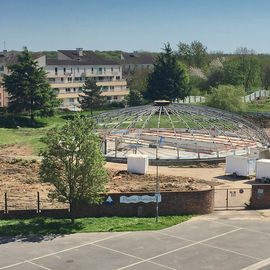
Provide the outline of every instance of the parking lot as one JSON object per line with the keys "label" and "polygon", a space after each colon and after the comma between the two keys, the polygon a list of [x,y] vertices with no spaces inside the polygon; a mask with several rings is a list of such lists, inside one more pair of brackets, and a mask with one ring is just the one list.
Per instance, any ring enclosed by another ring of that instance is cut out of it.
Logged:
{"label": "parking lot", "polygon": [[257,211],[219,211],[214,214],[196,217],[184,223],[159,231],[129,232],[87,233],[82,233],[62,236],[56,235],[20,237],[0,237],[0,269],[21,270],[55,269],[59,270],[80,269],[131,269],[151,269],[155,270],[168,269],[254,269],[270,269],[270,219]]}

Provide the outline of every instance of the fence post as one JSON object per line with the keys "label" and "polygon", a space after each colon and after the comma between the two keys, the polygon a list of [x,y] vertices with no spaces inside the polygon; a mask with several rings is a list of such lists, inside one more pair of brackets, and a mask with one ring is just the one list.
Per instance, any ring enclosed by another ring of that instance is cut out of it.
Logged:
{"label": "fence post", "polygon": [[226,204],[226,210],[228,210],[228,206],[229,202],[228,203],[229,199],[229,189],[227,189],[227,193]]}
{"label": "fence post", "polygon": [[6,196],[4,196],[5,206],[5,214],[9,213],[8,212],[7,201],[7,194],[6,191],[4,195]]}
{"label": "fence post", "polygon": [[40,199],[39,192],[37,192],[37,213],[41,212],[40,211]]}

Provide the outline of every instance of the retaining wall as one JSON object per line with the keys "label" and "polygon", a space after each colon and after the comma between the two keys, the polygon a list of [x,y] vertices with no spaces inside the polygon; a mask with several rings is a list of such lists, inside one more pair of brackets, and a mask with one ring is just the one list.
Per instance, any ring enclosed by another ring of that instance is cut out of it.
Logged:
{"label": "retaining wall", "polygon": [[[76,207],[76,217],[90,217],[113,216],[155,216],[156,202],[145,203],[143,202],[133,203],[121,203],[120,200],[121,196],[129,197],[134,195],[141,196],[145,195],[154,196],[154,193],[148,193],[110,193],[104,197],[104,203],[100,205],[81,205]],[[175,192],[161,192],[161,201],[159,204],[159,214],[164,215],[198,214],[204,214],[211,213],[214,209],[214,189],[208,189],[210,190]],[[69,216],[68,209],[47,209],[45,210],[41,210],[38,214],[36,210],[13,210],[6,213],[0,211],[0,218],[5,219],[17,218],[44,217],[48,217],[65,218]],[[105,200],[110,196],[113,202],[111,205],[106,204]]]}
{"label": "retaining wall", "polygon": [[270,208],[270,184],[256,184],[252,185],[252,191],[250,203],[251,208],[256,209]]}

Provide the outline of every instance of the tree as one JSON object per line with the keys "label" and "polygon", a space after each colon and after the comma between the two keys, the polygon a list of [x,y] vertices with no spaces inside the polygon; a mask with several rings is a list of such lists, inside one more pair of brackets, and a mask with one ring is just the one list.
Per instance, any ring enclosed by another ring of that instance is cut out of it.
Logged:
{"label": "tree", "polygon": [[210,60],[209,56],[207,52],[207,47],[202,44],[201,42],[197,41],[192,41],[190,45],[189,45],[185,43],[179,42],[178,47],[178,55],[181,61],[182,61],[190,67],[193,66],[193,67],[204,68],[208,65]]}
{"label": "tree", "polygon": [[145,93],[147,88],[148,78],[149,75],[152,70],[153,69],[140,67],[138,68],[136,68],[127,78],[127,84],[129,88],[129,89],[138,91],[142,93]]}
{"label": "tree", "polygon": [[4,74],[4,86],[10,97],[9,96],[8,110],[12,112],[26,112],[30,113],[32,124],[34,121],[34,117],[37,113],[42,116],[47,116],[53,113],[53,108],[59,106],[61,101],[56,98],[56,92],[51,88],[49,83],[46,77],[46,73],[43,68],[38,66],[37,62],[34,61],[26,47],[25,47],[23,52],[18,55],[18,63],[10,65],[8,67],[12,74],[8,75]]}
{"label": "tree", "polygon": [[270,86],[270,62],[266,62],[268,63],[263,63],[261,66],[261,73],[260,73],[262,85],[263,89],[268,90]]}
{"label": "tree", "polygon": [[127,102],[128,106],[139,106],[144,104],[144,100],[142,95],[139,91],[135,90],[130,90],[129,94],[126,97]]}
{"label": "tree", "polygon": [[258,59],[253,50],[249,50],[246,48],[239,48],[234,55],[228,58],[224,63],[224,79],[223,84],[229,84],[236,85],[244,87],[245,91],[248,92],[254,86],[260,86],[260,67]]}
{"label": "tree", "polygon": [[91,111],[91,115],[93,115],[93,109],[99,109],[103,105],[103,101],[104,99],[101,95],[102,92],[101,87],[102,86],[97,86],[96,82],[93,80],[88,79],[84,84],[83,86],[83,90],[82,91],[84,95],[80,95],[81,99],[79,102],[81,105],[82,109]]}
{"label": "tree", "polygon": [[70,206],[70,210],[72,222],[74,222],[74,209],[77,203],[91,203],[98,204],[103,202],[103,197],[101,194],[105,192],[104,186],[108,179],[107,172],[104,166],[104,159],[100,149],[100,140],[98,136],[93,133],[94,122],[90,119],[77,116],[73,120],[69,121],[61,128],[57,127],[49,131],[43,141],[46,143],[46,149],[40,153],[43,157],[40,169],[40,176],[42,181],[51,183],[56,188],[48,195],[53,199],[63,202],[68,202]]}
{"label": "tree", "polygon": [[152,101],[156,99],[164,99],[172,101],[177,98],[183,99],[188,95],[190,91],[189,82],[189,78],[186,67],[181,62],[177,60],[177,56],[173,53],[169,43],[165,45],[164,52],[159,55],[154,65],[154,70],[149,74],[148,81],[147,89],[145,94],[145,98]]}
{"label": "tree", "polygon": [[230,111],[240,111],[244,110],[244,104],[242,100],[242,96],[243,97],[245,93],[241,88],[230,85],[219,85],[218,88],[213,88],[211,89],[211,93],[206,99],[206,100],[205,104],[208,106],[225,110]]}

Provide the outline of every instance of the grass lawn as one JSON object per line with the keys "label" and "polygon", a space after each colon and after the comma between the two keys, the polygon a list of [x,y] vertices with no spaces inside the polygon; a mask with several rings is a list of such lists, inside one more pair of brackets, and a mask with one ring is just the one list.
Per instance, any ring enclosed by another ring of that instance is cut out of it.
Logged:
{"label": "grass lawn", "polygon": [[[47,132],[50,129],[56,126],[62,126],[67,120],[72,118],[77,113],[69,112],[65,112],[61,113],[58,113],[51,117],[36,117],[36,128],[31,127],[30,123],[30,119],[28,116],[10,115],[0,115],[0,145],[20,143],[24,143],[30,146],[34,149],[35,154],[38,154],[40,150],[44,145],[40,140]],[[83,112],[79,114],[81,114],[90,116],[90,112]],[[21,128],[17,128],[18,125]],[[94,113],[99,113],[98,111]]]}
{"label": "grass lawn", "polygon": [[83,232],[97,232],[120,231],[133,231],[156,230],[163,229],[178,224],[187,220],[195,215],[184,215],[182,216],[165,216],[159,217],[159,222],[155,223],[155,218],[120,217],[111,217],[89,218],[77,218],[74,225],[71,224],[70,219],[60,219],[38,218],[19,220],[0,220],[0,235],[21,235],[44,234],[63,234]]}
{"label": "grass lawn", "polygon": [[258,100],[255,100],[251,102],[247,103],[247,111],[258,112],[270,112],[270,97],[266,97]]}

